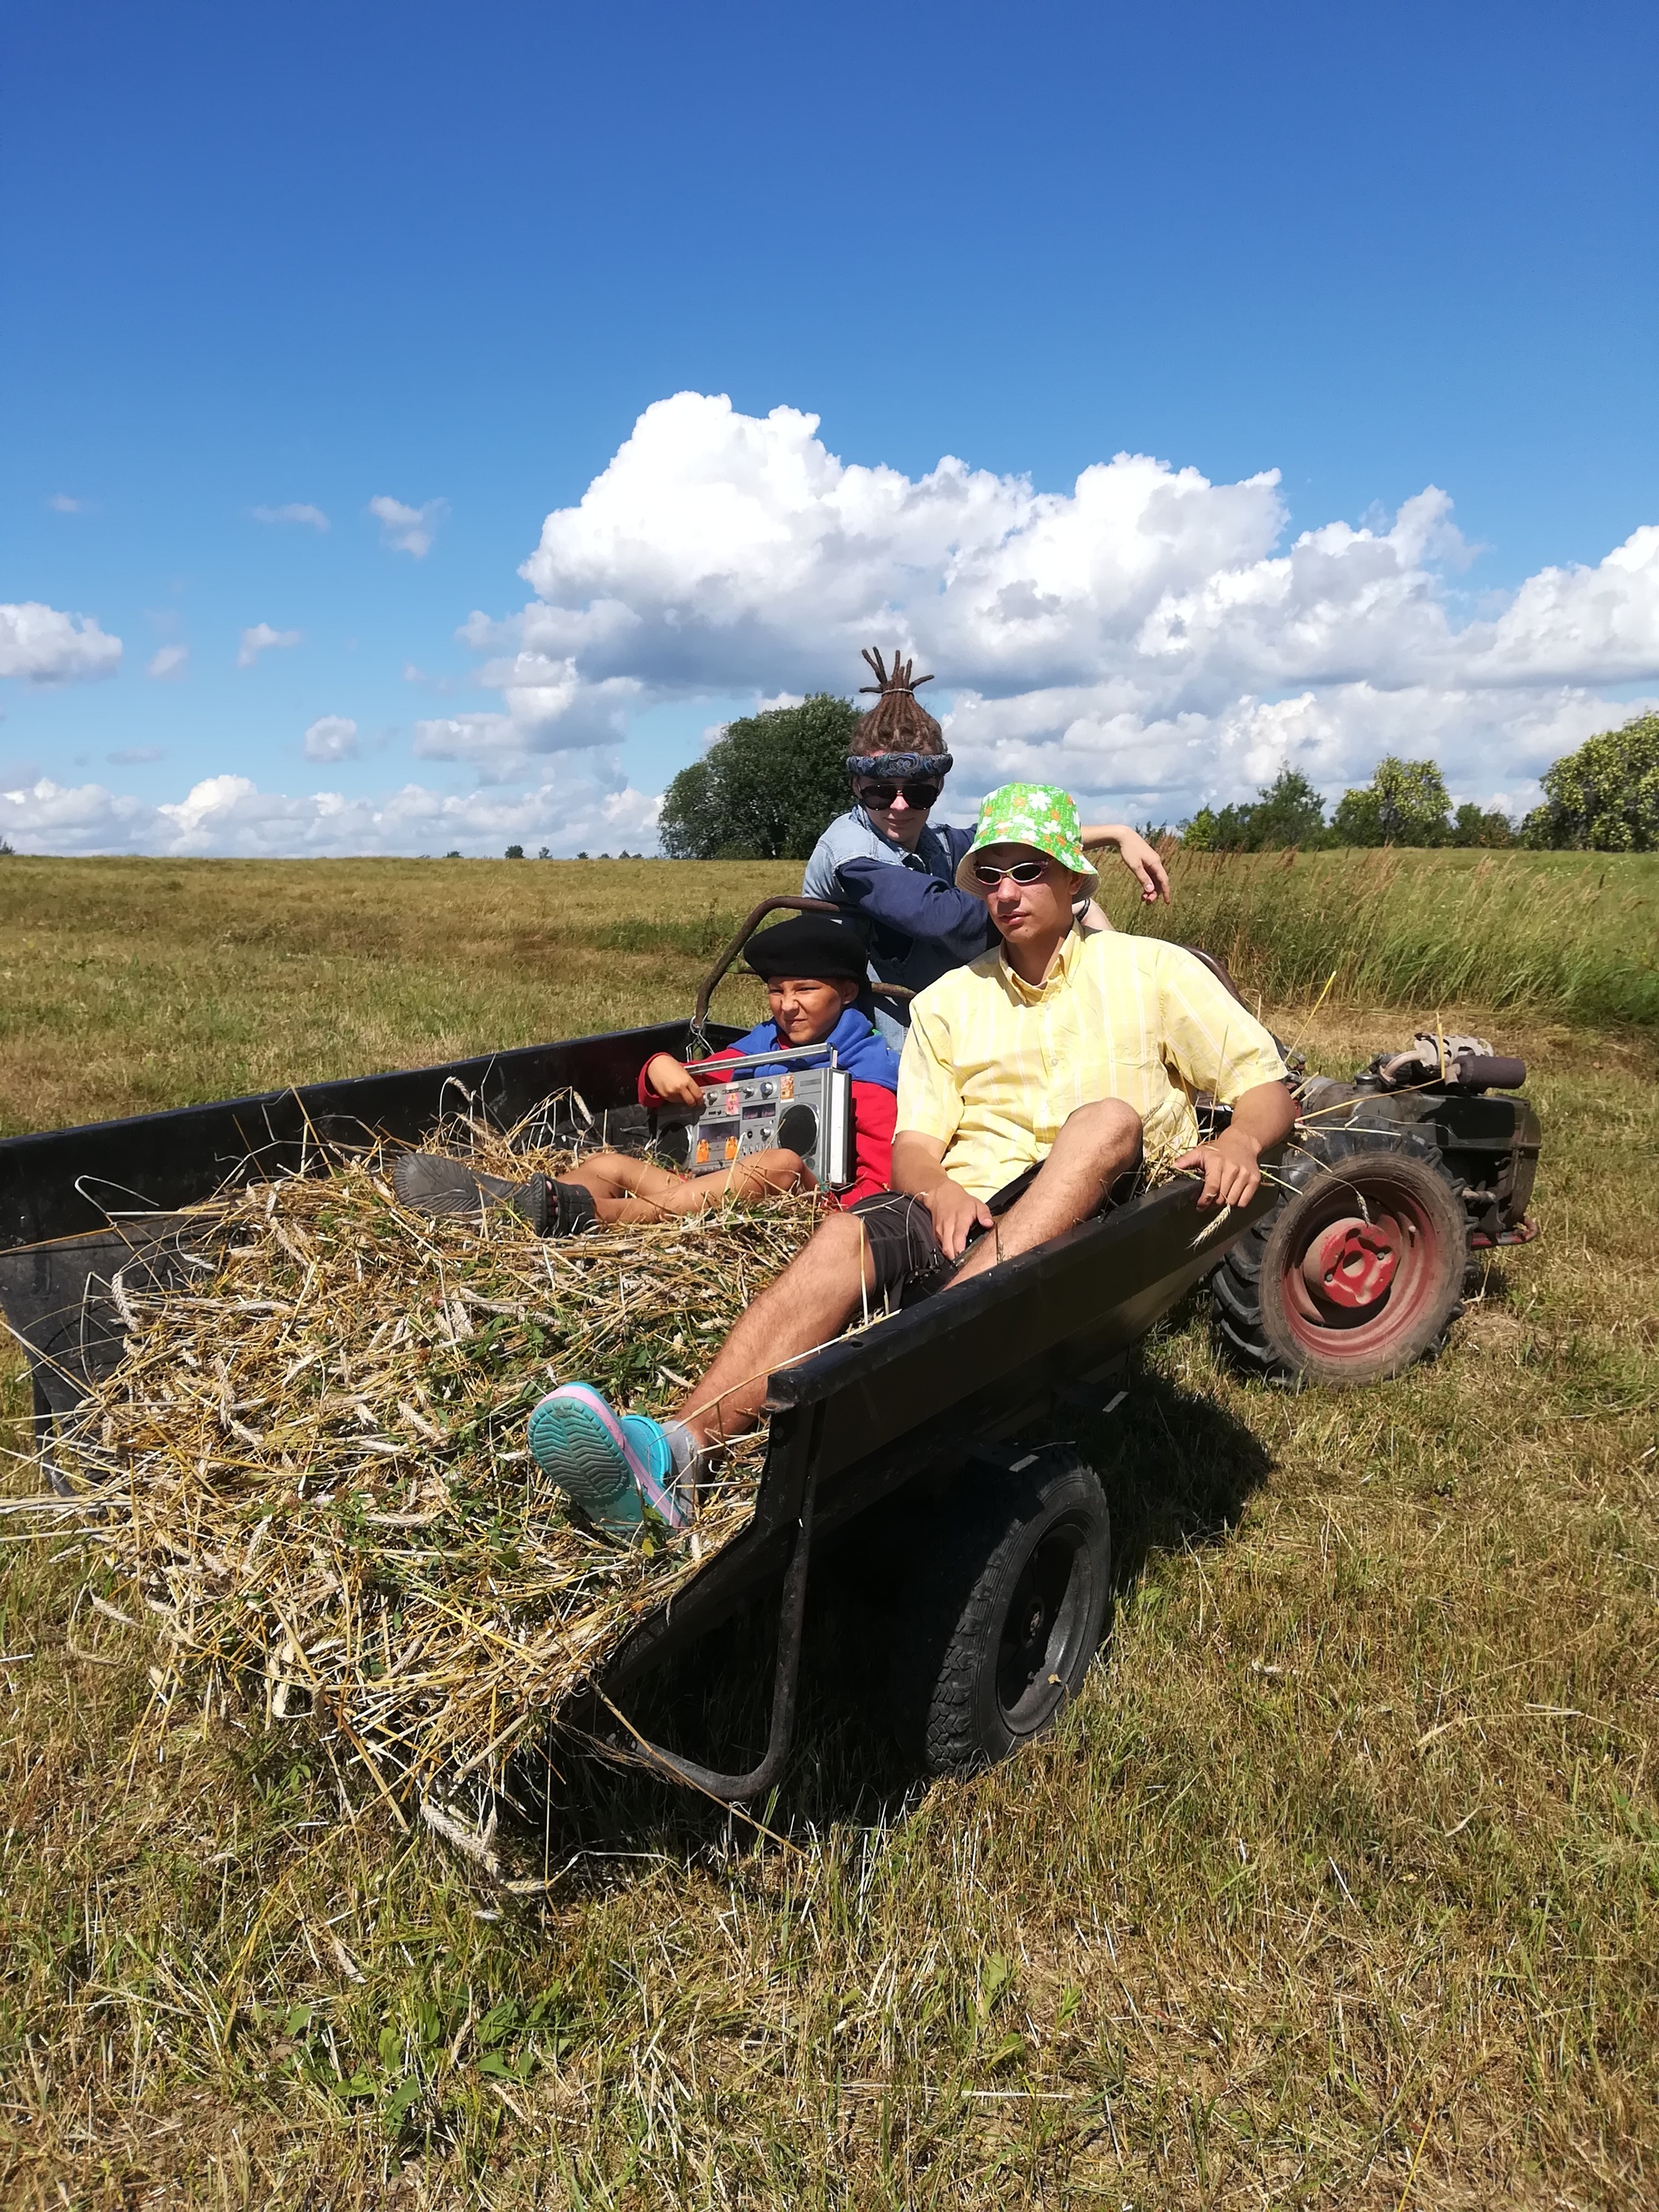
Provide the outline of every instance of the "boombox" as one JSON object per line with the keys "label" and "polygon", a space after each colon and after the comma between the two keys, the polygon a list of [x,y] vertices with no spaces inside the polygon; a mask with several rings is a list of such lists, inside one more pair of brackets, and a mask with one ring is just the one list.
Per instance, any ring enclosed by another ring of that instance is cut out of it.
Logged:
{"label": "boombox", "polygon": [[854,1176],[851,1079],[831,1048],[828,1066],[792,1067],[792,1061],[823,1058],[823,1046],[811,1045],[722,1063],[720,1081],[706,1085],[700,1112],[670,1105],[655,1109],[658,1146],[694,1176],[720,1171],[745,1156],[780,1146],[799,1153],[823,1188],[842,1190]]}

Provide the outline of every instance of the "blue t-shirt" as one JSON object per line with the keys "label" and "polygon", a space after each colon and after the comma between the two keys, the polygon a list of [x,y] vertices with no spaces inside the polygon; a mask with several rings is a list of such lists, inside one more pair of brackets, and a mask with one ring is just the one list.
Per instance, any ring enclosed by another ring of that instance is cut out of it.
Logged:
{"label": "blue t-shirt", "polygon": [[[994,938],[984,901],[955,888],[955,869],[971,842],[971,831],[927,823],[913,853],[889,842],[877,831],[862,807],[855,806],[828,826],[806,864],[802,894],[835,902],[871,926],[871,978],[918,991],[986,951]],[[878,996],[872,1002],[877,1027],[895,1046],[902,1044],[908,1017],[908,1003]]]}

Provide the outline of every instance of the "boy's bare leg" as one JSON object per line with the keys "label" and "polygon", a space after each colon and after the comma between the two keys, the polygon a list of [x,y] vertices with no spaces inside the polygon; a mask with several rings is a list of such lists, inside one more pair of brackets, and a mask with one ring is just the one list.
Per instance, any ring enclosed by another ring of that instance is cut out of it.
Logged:
{"label": "boy's bare leg", "polygon": [[992,1231],[985,1231],[964,1255],[947,1288],[974,1279],[1004,1260],[1035,1247],[1082,1221],[1096,1210],[1114,1181],[1136,1162],[1142,1139],[1140,1118],[1123,1102],[1108,1099],[1077,1109],[1069,1115],[1032,1184]]}
{"label": "boy's bare leg", "polygon": [[610,1152],[580,1164],[561,1180],[581,1184],[594,1198],[599,1219],[605,1223],[646,1223],[697,1214],[717,1206],[728,1198],[747,1200],[811,1188],[811,1179],[799,1155],[779,1148],[753,1154],[725,1170],[699,1177],[680,1176],[650,1162]]}
{"label": "boy's bare leg", "polygon": [[[747,1431],[759,1419],[769,1373],[792,1358],[830,1340],[847,1327],[874,1281],[866,1239],[857,1216],[842,1213],[827,1218],[806,1248],[738,1319],[709,1369],[678,1409],[677,1416],[702,1448]],[[1122,1102],[1104,1101],[1078,1109],[1068,1118],[1032,1187],[998,1224],[1000,1238],[988,1232],[975,1243],[951,1278],[951,1285],[973,1277],[1088,1218],[1114,1182],[1138,1157],[1141,1136],[1140,1119]]]}
{"label": "boy's bare leg", "polygon": [[860,1307],[862,1293],[872,1285],[867,1241],[857,1216],[834,1212],[823,1223],[810,1243],[738,1318],[711,1366],[678,1409],[677,1416],[702,1447],[741,1435],[757,1423],[771,1370],[838,1335]]}

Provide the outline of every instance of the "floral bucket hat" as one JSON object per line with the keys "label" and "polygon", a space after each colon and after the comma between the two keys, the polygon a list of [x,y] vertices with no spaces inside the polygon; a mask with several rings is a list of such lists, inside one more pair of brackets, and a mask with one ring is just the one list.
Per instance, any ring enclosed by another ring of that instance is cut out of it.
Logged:
{"label": "floral bucket hat", "polygon": [[1082,878],[1090,894],[1098,884],[1098,874],[1084,853],[1079,813],[1071,795],[1059,786],[1013,782],[993,791],[981,804],[973,840],[958,866],[955,879],[959,889],[983,898],[986,890],[975,875],[975,856],[987,846],[1023,844],[1050,856]]}

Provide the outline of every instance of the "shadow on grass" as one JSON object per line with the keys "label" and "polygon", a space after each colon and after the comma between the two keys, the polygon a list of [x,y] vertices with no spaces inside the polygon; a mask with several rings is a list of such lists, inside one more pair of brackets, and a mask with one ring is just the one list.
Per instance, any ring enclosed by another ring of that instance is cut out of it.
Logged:
{"label": "shadow on grass", "polygon": [[[864,1515],[816,1560],[808,1613],[794,1749],[782,1784],[768,1805],[747,1808],[752,1820],[641,1769],[614,1766],[568,1738],[547,1747],[552,1770],[526,1763],[514,1784],[526,1814],[519,1840],[541,1860],[569,1867],[571,1881],[615,1880],[617,1856],[643,1851],[683,1858],[753,1833],[752,1819],[798,1835],[835,1825],[873,1826],[898,1817],[926,1779],[891,1732],[895,1625],[939,1510],[899,1498]],[[1112,1513],[1115,1587],[1119,1599],[1133,1587],[1151,1554],[1224,1542],[1271,1465],[1256,1436],[1214,1401],[1183,1389],[1134,1358],[1124,1378],[1126,1398],[1112,1414],[1054,1419],[1022,1442],[1069,1442],[1098,1472]],[[704,1638],[690,1661],[640,1683],[627,1699],[628,1720],[653,1741],[729,1771],[752,1766],[765,1746],[775,1649],[775,1617],[762,1600]]]}

